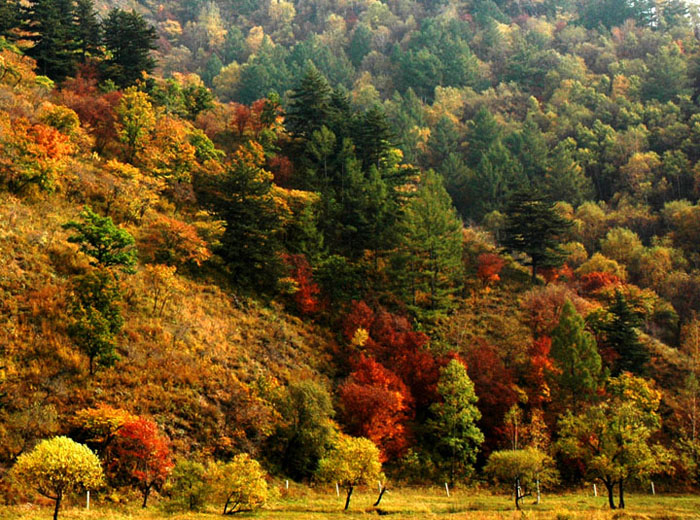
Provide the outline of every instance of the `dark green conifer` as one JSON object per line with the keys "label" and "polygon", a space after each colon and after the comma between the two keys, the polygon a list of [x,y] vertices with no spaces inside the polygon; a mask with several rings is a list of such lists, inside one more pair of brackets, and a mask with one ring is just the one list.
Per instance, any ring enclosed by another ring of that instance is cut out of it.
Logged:
{"label": "dark green conifer", "polygon": [[104,31],[104,42],[108,57],[103,64],[103,72],[105,79],[109,79],[121,87],[126,87],[132,85],[142,78],[144,73],[149,73],[155,68],[155,60],[150,56],[150,51],[156,48],[155,43],[157,38],[155,29],[146,22],[142,16],[134,11],[129,12],[115,8],[110,11],[103,25]]}
{"label": "dark green conifer", "polygon": [[566,253],[560,248],[560,237],[571,225],[570,221],[559,215],[551,203],[547,202],[533,192],[521,191],[513,195],[506,209],[506,222],[504,233],[503,245],[509,252],[517,252],[526,254],[529,258],[526,265],[531,265],[532,282],[536,283],[537,268],[557,267],[562,265],[566,257]]}

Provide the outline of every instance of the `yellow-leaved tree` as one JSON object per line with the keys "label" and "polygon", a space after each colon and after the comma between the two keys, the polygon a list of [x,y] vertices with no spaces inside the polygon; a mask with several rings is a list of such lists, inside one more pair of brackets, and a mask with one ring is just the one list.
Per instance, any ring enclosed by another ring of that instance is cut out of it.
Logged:
{"label": "yellow-leaved tree", "polygon": [[95,489],[101,487],[104,483],[102,466],[99,459],[88,447],[63,436],[59,436],[42,441],[31,452],[20,455],[11,471],[13,478],[21,484],[34,489],[42,495],[55,501],[54,513],[53,518],[57,520],[62,499],[69,493],[74,491]]}
{"label": "yellow-leaved tree", "polygon": [[247,454],[238,454],[228,463],[217,462],[210,465],[207,472],[207,478],[212,486],[213,494],[216,499],[224,501],[223,515],[248,511],[252,511],[263,505],[268,497],[268,488],[264,472],[259,463]]}
{"label": "yellow-leaved tree", "polygon": [[381,477],[380,449],[370,440],[362,437],[353,437],[345,435],[340,435],[335,444],[326,457],[319,462],[318,475],[322,481],[336,482],[345,488],[347,492],[345,506],[345,510],[349,508],[350,499],[355,486],[374,482]]}

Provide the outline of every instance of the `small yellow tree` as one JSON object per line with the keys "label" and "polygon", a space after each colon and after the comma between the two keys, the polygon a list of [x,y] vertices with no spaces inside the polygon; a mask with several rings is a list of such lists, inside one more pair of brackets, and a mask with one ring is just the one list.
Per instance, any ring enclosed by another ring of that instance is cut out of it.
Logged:
{"label": "small yellow tree", "polygon": [[66,437],[61,436],[42,441],[33,451],[20,455],[11,471],[12,476],[19,482],[36,490],[42,495],[55,501],[53,520],[57,520],[62,499],[68,493],[82,489],[94,489],[100,487],[103,483],[103,472],[99,459],[89,448]]}
{"label": "small yellow tree", "polygon": [[380,478],[381,473],[380,450],[370,439],[341,435],[337,440],[332,450],[319,463],[318,475],[323,481],[336,482],[343,486],[347,491],[345,510],[349,507],[350,499],[355,486],[370,483]]}
{"label": "small yellow tree", "polygon": [[215,498],[225,502],[223,511],[224,515],[254,510],[264,504],[268,497],[268,489],[265,474],[259,463],[247,454],[238,454],[229,463],[222,463],[218,462],[209,466],[207,474],[208,479],[211,484]]}

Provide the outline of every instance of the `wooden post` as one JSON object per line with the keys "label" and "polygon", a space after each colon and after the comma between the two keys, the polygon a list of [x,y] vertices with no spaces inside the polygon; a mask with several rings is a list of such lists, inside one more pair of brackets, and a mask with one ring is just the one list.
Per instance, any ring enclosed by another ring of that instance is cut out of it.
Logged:
{"label": "wooden post", "polygon": [[337,481],[335,485],[336,489],[336,493],[338,497],[340,496],[339,491],[339,487]]}
{"label": "wooden post", "polygon": [[450,495],[448,484],[449,483],[445,482],[445,486],[446,494],[449,499]]}
{"label": "wooden post", "polygon": [[597,487],[595,483],[593,484],[594,496],[596,497],[598,496],[597,491]]}

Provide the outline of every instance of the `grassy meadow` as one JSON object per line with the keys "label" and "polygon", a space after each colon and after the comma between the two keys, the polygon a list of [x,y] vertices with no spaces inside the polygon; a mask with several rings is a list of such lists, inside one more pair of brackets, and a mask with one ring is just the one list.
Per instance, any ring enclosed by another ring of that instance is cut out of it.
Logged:
{"label": "grassy meadow", "polygon": [[[580,494],[543,495],[541,505],[534,505],[531,497],[525,498],[523,511],[515,512],[513,502],[507,495],[495,495],[467,489],[454,491],[448,499],[443,488],[429,488],[400,488],[387,490],[378,509],[371,507],[377,496],[369,490],[354,491],[349,511],[343,511],[344,494],[337,498],[334,489],[311,490],[304,488],[293,488],[288,492],[282,491],[262,509],[254,513],[237,514],[236,518],[255,518],[267,520],[309,520],[361,518],[383,516],[398,520],[405,519],[441,519],[486,520],[508,519],[567,520],[589,519],[596,520],[631,519],[667,520],[700,519],[700,495],[660,495],[626,494],[627,508],[623,511],[609,511],[605,495]],[[63,508],[59,517],[65,520],[129,520],[133,519],[152,520],[201,520],[221,517],[221,511],[210,506],[205,512],[193,513],[185,512],[173,513],[167,512],[166,501],[153,500],[146,510],[141,509],[136,499],[128,505],[107,504],[97,500],[89,512],[76,503]],[[42,520],[51,518],[52,512],[50,505],[25,505],[0,507],[0,519],[5,520]]]}

